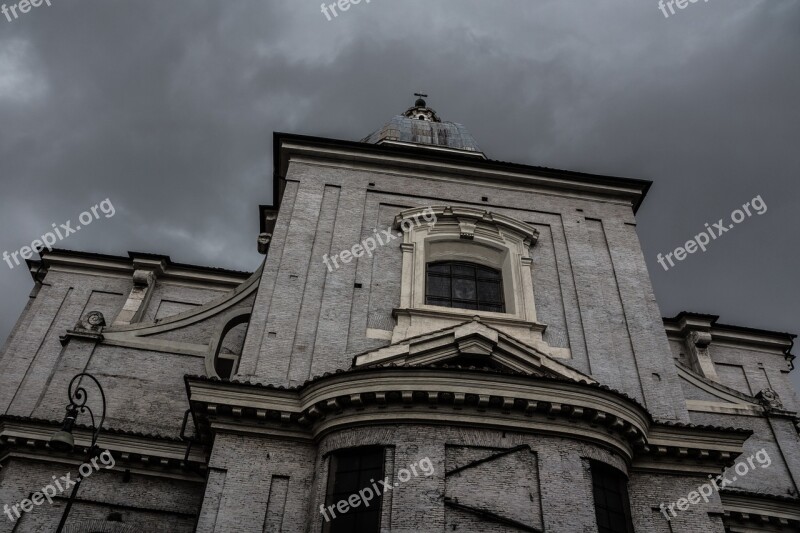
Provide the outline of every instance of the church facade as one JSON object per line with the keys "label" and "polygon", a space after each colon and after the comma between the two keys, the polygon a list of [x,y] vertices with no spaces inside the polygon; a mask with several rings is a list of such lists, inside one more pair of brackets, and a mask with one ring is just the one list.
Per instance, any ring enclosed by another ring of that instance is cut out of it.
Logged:
{"label": "church facade", "polygon": [[[274,138],[274,205],[260,207],[262,266],[253,274],[175,263],[168,257],[139,252],[120,257],[62,250],[43,251],[29,266],[34,284],[29,301],[0,355],[0,532],[56,531],[69,506],[64,532],[536,532],[559,533],[779,532],[800,530],[800,402],[789,380],[794,335],[718,323],[718,317],[685,312],[668,319],[660,315],[636,231],[635,215],[649,188],[649,181],[587,174],[490,160],[462,125],[443,120],[423,99],[360,142],[275,133]],[[108,459],[87,475],[82,468],[91,460],[92,418],[80,408],[74,421],[64,412],[79,385],[98,423],[105,410],[96,448]],[[47,488],[69,472],[84,475],[78,493]]]}

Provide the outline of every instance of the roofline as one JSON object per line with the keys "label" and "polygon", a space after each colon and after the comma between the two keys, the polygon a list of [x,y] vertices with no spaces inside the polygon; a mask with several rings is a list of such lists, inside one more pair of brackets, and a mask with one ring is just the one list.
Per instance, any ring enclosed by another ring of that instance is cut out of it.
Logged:
{"label": "roofline", "polygon": [[482,160],[473,155],[442,151],[432,151],[422,147],[388,144],[377,144],[279,132],[273,132],[273,166],[275,178],[285,179],[286,166],[282,152],[283,144],[288,141],[324,147],[355,150],[376,155],[411,156],[418,160],[446,163],[468,165],[479,170],[509,171],[533,174],[543,177],[576,181],[587,185],[617,187],[631,189],[637,193],[633,202],[633,213],[637,212],[653,182],[649,180],[594,174],[492,160]]}
{"label": "roofline", "polygon": [[172,277],[202,282],[221,283],[227,285],[237,285],[251,276],[252,272],[239,271],[215,267],[211,267],[175,262],[167,255],[155,254],[143,252],[128,252],[127,257],[122,256],[54,248],[50,250],[44,249],[39,252],[41,258],[37,260],[28,259],[26,262],[34,281],[41,281],[41,271],[55,265],[59,265],[89,269],[104,270],[128,274],[133,272],[139,262],[158,265],[163,269],[165,278]]}
{"label": "roofline", "polygon": [[669,335],[671,329],[674,334],[680,334],[684,328],[690,327],[697,330],[706,331],[723,340],[733,340],[743,343],[770,348],[782,351],[784,358],[789,362],[790,370],[794,369],[794,360],[796,356],[791,353],[797,335],[789,333],[748,327],[717,323],[720,316],[682,311],[674,317],[661,317]]}
{"label": "roofline", "polygon": [[664,324],[677,325],[683,318],[692,319],[700,319],[708,322],[711,327],[724,330],[776,338],[782,338],[788,342],[792,342],[798,335],[790,333],[735,325],[717,323],[719,316],[715,315],[696,313],[686,311],[682,311],[674,317],[662,317]]}

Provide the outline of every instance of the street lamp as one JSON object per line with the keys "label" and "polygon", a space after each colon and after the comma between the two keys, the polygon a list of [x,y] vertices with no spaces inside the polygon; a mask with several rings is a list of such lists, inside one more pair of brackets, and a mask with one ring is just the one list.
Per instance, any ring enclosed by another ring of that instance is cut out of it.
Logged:
{"label": "street lamp", "polygon": [[[69,403],[66,408],[66,414],[61,429],[53,434],[49,442],[50,448],[62,452],[71,452],[74,448],[73,428],[79,413],[88,412],[91,418],[92,436],[91,443],[88,449],[87,458],[91,458],[95,455],[97,439],[104,422],[106,411],[106,401],[104,391],[98,380],[89,373],[79,373],[73,377],[69,384],[68,391]],[[99,424],[95,424],[95,417],[91,408],[87,405],[88,395],[80,382],[75,389],[76,382],[84,377],[94,381],[100,393],[102,401],[102,413]],[[64,527],[73,503],[76,497],[82,478],[78,476],[57,529],[55,533],[61,533]]]}

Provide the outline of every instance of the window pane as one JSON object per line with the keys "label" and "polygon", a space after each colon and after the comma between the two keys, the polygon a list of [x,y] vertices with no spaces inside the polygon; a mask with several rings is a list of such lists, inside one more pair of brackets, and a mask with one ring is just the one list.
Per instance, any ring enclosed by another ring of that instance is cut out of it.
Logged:
{"label": "window pane", "polygon": [[434,298],[428,298],[427,300],[427,304],[430,305],[440,306],[445,307],[451,307],[451,301],[448,299]]}
{"label": "window pane", "polygon": [[363,470],[373,469],[372,470],[378,469],[382,471],[384,462],[383,454],[374,453],[370,454],[365,454],[362,458],[360,467]]}
{"label": "window pane", "polygon": [[500,280],[501,278],[500,272],[495,270],[484,267],[478,267],[477,277],[483,279],[496,280]]}
{"label": "window pane", "polygon": [[340,514],[338,510],[334,509],[334,513],[336,513],[336,518],[331,521],[331,533],[346,533],[359,531],[356,527],[357,515],[353,514],[352,510],[344,514]]}
{"label": "window pane", "polygon": [[502,289],[500,283],[485,281],[478,281],[478,300],[482,303],[499,303],[503,301],[502,296]]}
{"label": "window pane", "polygon": [[351,492],[358,489],[358,484],[359,478],[358,471],[350,472],[343,472],[341,471],[337,474],[334,489],[335,493]]}
{"label": "window pane", "polygon": [[428,283],[427,292],[428,296],[448,298],[450,297],[450,278],[428,274]]}
{"label": "window pane", "polygon": [[449,263],[429,263],[428,266],[428,272],[450,274],[450,267]]}
{"label": "window pane", "polygon": [[476,300],[476,288],[474,279],[463,279],[455,278],[452,280],[453,286],[453,298],[461,300]]}
{"label": "window pane", "polygon": [[500,272],[487,267],[463,262],[439,262],[427,264],[426,289],[426,303],[429,305],[504,313],[502,276]]}
{"label": "window pane", "polygon": [[606,510],[602,508],[598,508],[596,513],[597,523],[599,527],[604,528],[609,528],[611,524]]}
{"label": "window pane", "polygon": [[335,506],[341,501],[347,501],[351,495],[356,494],[361,490],[371,486],[371,479],[382,479],[384,475],[384,457],[382,448],[369,447],[352,449],[332,455],[330,463],[331,467],[328,480],[328,491],[325,507],[334,506],[330,522],[326,523],[323,530],[329,533],[378,533],[380,529],[380,502],[381,496],[376,496],[370,503],[370,507],[360,506],[351,508],[345,513],[340,513]]}
{"label": "window pane", "polygon": [[462,276],[475,277],[475,267],[471,265],[463,264],[452,264],[452,272],[454,276]]}
{"label": "window pane", "polygon": [[[379,509],[376,509],[357,515],[356,522],[356,527],[355,531],[364,532],[375,531],[373,524],[380,523]],[[370,501],[370,509],[372,505]]]}
{"label": "window pane", "polygon": [[230,379],[233,371],[234,360],[217,357],[214,361],[215,370],[220,378],[225,379]]}
{"label": "window pane", "polygon": [[350,471],[358,469],[358,456],[351,454],[345,455],[343,454],[336,459],[338,463],[337,468],[338,471]]}
{"label": "window pane", "polygon": [[627,482],[625,478],[621,473],[610,467],[601,463],[591,462],[591,469],[593,484],[593,492],[597,524],[600,533],[632,533],[633,529],[630,519],[630,510],[626,486]]}

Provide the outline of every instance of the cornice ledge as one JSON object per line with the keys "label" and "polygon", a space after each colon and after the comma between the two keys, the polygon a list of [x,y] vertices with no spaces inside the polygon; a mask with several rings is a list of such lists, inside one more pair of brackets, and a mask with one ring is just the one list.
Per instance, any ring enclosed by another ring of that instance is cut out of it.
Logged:
{"label": "cornice ledge", "polygon": [[70,329],[65,332],[65,334],[59,337],[60,345],[65,346],[73,339],[81,339],[89,342],[100,343],[104,342],[104,336],[99,333],[90,332],[79,330]]}
{"label": "cornice ledge", "polygon": [[384,425],[388,423],[461,424],[469,427],[484,426],[526,432],[557,434],[610,445],[630,460],[633,456],[633,448],[644,446],[651,418],[642,406],[618,393],[595,386],[565,380],[452,368],[389,367],[330,375],[299,388],[290,389],[186,376],[187,391],[202,434],[220,430],[313,439],[331,431],[366,425]]}
{"label": "cornice ledge", "polygon": [[539,167],[529,167],[493,161],[464,161],[420,158],[419,153],[405,153],[398,151],[376,153],[372,146],[345,146],[340,142],[325,140],[316,139],[282,138],[280,146],[280,162],[277,172],[284,177],[289,160],[312,161],[324,160],[337,165],[352,165],[358,163],[390,170],[411,168],[438,175],[450,176],[454,175],[521,183],[527,186],[538,186],[557,191],[563,191],[625,199],[635,207],[641,203],[650,183],[643,180],[585,175],[579,173]]}
{"label": "cornice ledge", "polygon": [[791,526],[800,530],[800,499],[784,496],[779,496],[749,492],[722,490],[720,494],[726,520],[732,520],[738,523],[753,521],[760,524],[771,523],[783,526]]}
{"label": "cornice ledge", "polygon": [[[413,308],[394,308],[392,312],[394,319],[401,315],[410,316],[445,318],[469,322],[473,320],[477,317],[486,325],[495,324],[529,328],[532,331],[542,333],[546,330],[547,326],[538,322],[527,321],[523,319],[497,313],[483,312],[485,311],[462,310],[455,308],[450,308],[445,311],[431,307]],[[452,328],[454,326],[449,326],[443,330]],[[421,335],[428,335],[427,331]]]}
{"label": "cornice ledge", "polygon": [[[160,438],[154,435],[137,435],[113,430],[101,432],[97,444],[101,449],[110,451],[121,469],[136,469],[140,471],[153,471],[153,475],[184,476],[188,474],[195,476],[206,469],[208,457],[204,449],[198,446],[192,447],[187,457],[187,442],[172,438]],[[70,453],[57,452],[49,447],[49,441],[53,433],[59,427],[59,423],[32,419],[1,417],[0,422],[0,455],[17,455],[51,462],[76,463],[84,459],[91,442],[92,434],[90,429],[76,426],[73,432],[75,440],[75,450]]]}
{"label": "cornice ledge", "polygon": [[239,432],[314,440],[326,433],[358,426],[400,423],[436,424],[459,424],[500,428],[512,431],[557,434],[582,440],[601,441],[615,448],[639,470],[702,473],[718,473],[720,469],[731,465],[742,452],[744,442],[753,434],[751,430],[655,422],[644,407],[626,396],[601,386],[560,379],[445,366],[433,367],[391,366],[359,369],[327,375],[298,387],[287,388],[186,376],[187,389],[202,432],[223,428]]}
{"label": "cornice ledge", "polygon": [[716,474],[723,468],[733,465],[736,458],[742,453],[745,441],[753,434],[752,430],[660,422],[656,422],[651,427],[647,437],[647,445],[640,449],[640,454],[634,462],[633,468],[640,471],[659,471]]}

